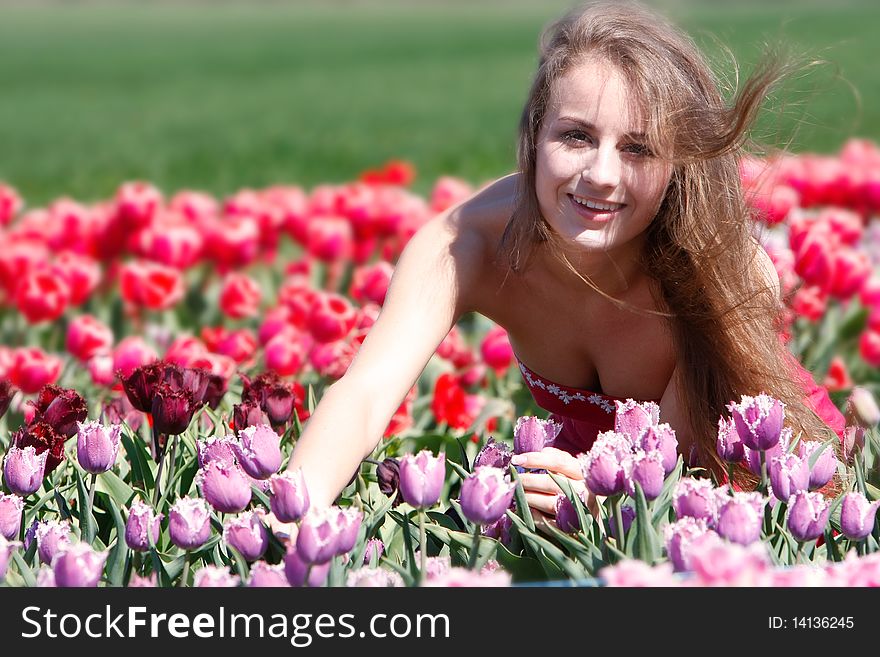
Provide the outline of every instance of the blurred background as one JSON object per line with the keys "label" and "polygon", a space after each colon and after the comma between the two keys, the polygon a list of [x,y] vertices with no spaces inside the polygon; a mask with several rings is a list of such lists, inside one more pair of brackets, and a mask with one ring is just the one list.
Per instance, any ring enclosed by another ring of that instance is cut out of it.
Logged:
{"label": "blurred background", "polygon": [[[517,119],[537,60],[536,45],[541,28],[575,3],[556,0],[488,0],[268,2],[203,2],[0,2],[0,179],[16,187],[32,208],[64,195],[88,202],[111,196],[123,180],[149,180],[168,193],[188,187],[223,196],[242,188],[288,183],[310,187],[322,182],[344,182],[395,157],[411,161],[419,174],[412,189],[425,194],[439,175],[450,174],[478,183],[514,169]],[[769,105],[756,134],[761,140],[799,152],[835,153],[849,136],[880,138],[880,38],[880,4],[869,0],[841,2],[783,1],[657,1],[649,2],[685,27],[709,55],[723,79],[736,81],[727,47],[746,74],[767,44],[785,44],[791,52],[827,62],[793,79]]]}

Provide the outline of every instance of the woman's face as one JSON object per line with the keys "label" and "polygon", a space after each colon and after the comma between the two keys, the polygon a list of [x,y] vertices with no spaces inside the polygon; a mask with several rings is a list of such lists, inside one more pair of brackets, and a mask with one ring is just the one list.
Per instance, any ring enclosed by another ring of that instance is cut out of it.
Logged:
{"label": "woman's face", "polygon": [[656,214],[671,176],[672,165],[653,156],[646,145],[644,120],[638,104],[630,92],[626,81],[613,66],[600,59],[591,58],[572,68],[557,80],[537,140],[536,188],[541,214],[550,226],[565,242],[590,251],[620,251],[622,247],[640,249],[644,232]]}

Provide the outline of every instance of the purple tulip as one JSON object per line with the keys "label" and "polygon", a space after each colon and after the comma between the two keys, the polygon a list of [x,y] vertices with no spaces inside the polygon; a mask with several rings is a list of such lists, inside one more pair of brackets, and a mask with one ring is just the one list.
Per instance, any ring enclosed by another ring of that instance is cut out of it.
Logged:
{"label": "purple tulip", "polygon": [[156,514],[152,507],[138,499],[130,506],[125,532],[125,539],[127,546],[136,551],[146,552],[159,541],[161,530],[160,524],[164,514]]}
{"label": "purple tulip", "polygon": [[745,456],[744,445],[740,438],[734,421],[723,418],[719,418],[716,445],[716,450],[721,459],[727,462],[736,464],[742,461]]}
{"label": "purple tulip", "polygon": [[822,535],[827,524],[830,511],[830,505],[820,493],[802,491],[795,494],[789,502],[787,525],[790,532],[798,541],[812,541]]}
{"label": "purple tulip", "polygon": [[628,494],[632,496],[636,494],[636,482],[640,485],[647,500],[652,500],[659,496],[663,489],[665,473],[662,454],[658,451],[645,452],[641,450],[629,456],[624,460],[625,482],[625,488]]}
{"label": "purple tulip", "polygon": [[9,540],[15,539],[20,531],[24,502],[22,498],[16,495],[7,495],[0,492],[0,535]]}
{"label": "purple tulip", "polygon": [[197,588],[219,588],[238,587],[240,583],[240,579],[238,575],[232,575],[227,567],[221,567],[210,565],[206,565],[195,573],[193,581],[193,586]]}
{"label": "purple tulip", "polygon": [[310,563],[302,559],[296,549],[289,548],[284,558],[284,571],[290,586],[299,587],[306,585],[310,587],[319,587],[323,585],[328,577],[330,566],[330,561],[322,563]]}
{"label": "purple tulip", "polygon": [[717,521],[715,529],[719,535],[735,543],[742,545],[748,545],[760,539],[764,508],[766,501],[759,493],[749,492],[736,493],[719,508]]}
{"label": "purple tulip", "polygon": [[639,448],[646,452],[660,452],[665,477],[675,469],[678,459],[678,443],[675,432],[668,424],[664,423],[646,428],[634,443],[635,447]]}
{"label": "purple tulip", "polygon": [[70,535],[70,528],[69,521],[48,520],[39,523],[36,529],[35,534],[38,546],[37,550],[40,562],[51,565],[55,556],[69,547],[72,543]]}
{"label": "purple tulip", "polygon": [[338,510],[337,506],[320,509],[311,509],[302,520],[296,540],[296,551],[299,557],[304,561],[311,564],[323,564],[329,562],[336,553],[339,542],[340,527],[337,522]]}
{"label": "purple tulip", "polygon": [[280,474],[272,475],[269,480],[271,492],[270,501],[270,507],[273,514],[281,521],[286,523],[298,521],[307,513],[310,503],[308,491],[301,468],[294,470],[289,469]]}
{"label": "purple tulip", "polygon": [[127,585],[128,588],[157,588],[157,577],[155,573],[152,573],[148,576],[141,576],[136,573],[133,573]]}
{"label": "purple tulip", "polygon": [[403,456],[400,462],[400,493],[404,501],[416,508],[428,508],[436,504],[439,500],[445,477],[445,453],[441,453],[435,457],[429,450],[422,450],[416,455],[407,454]]}
{"label": "purple tulip", "polygon": [[383,554],[385,547],[381,539],[375,537],[368,539],[365,548],[363,563],[365,565],[369,565],[374,562],[377,563]]}
{"label": "purple tulip", "polygon": [[500,541],[502,545],[509,546],[511,542],[511,535],[512,521],[509,516],[505,514],[499,518],[496,522],[483,526],[481,532],[482,535]]}
{"label": "purple tulip", "polygon": [[252,565],[250,573],[250,579],[248,583],[248,587],[261,588],[277,588],[290,586],[285,573],[285,567],[283,563],[271,565],[263,561],[257,561]]}
{"label": "purple tulip", "polygon": [[219,461],[212,461],[199,471],[197,478],[202,495],[215,510],[224,513],[237,513],[245,509],[251,501],[251,484],[244,472],[238,465],[232,465]]}
{"label": "purple tulip", "polygon": [[[556,498],[556,525],[559,530],[565,533],[570,534],[579,532],[581,528],[577,511],[569,498],[565,495],[559,494]],[[505,515],[502,519],[507,518],[509,523],[509,517]]]}
{"label": "purple tulip", "polygon": [[720,495],[710,480],[685,477],[679,481],[673,493],[673,505],[677,518],[690,517],[705,520],[710,526],[714,524],[719,505]]}
{"label": "purple tulip", "polygon": [[269,544],[269,533],[262,521],[264,514],[263,510],[245,512],[234,518],[227,520],[224,525],[223,538],[226,543],[236,549],[248,562],[259,560],[265,553]]}
{"label": "purple tulip", "polygon": [[234,446],[237,441],[233,435],[218,437],[217,436],[197,441],[197,454],[199,467],[203,468],[212,461],[219,461],[231,465],[236,463],[236,456]]}
{"label": "purple tulip", "polygon": [[700,519],[686,516],[664,527],[664,540],[667,553],[675,571],[682,572],[691,570],[689,559],[689,549],[693,541],[711,531],[705,519]]}
{"label": "purple tulip", "polygon": [[746,446],[754,450],[767,450],[778,444],[783,426],[784,416],[784,403],[768,395],[762,393],[754,397],[743,395],[739,404],[732,403],[728,405],[728,409],[731,413],[740,438]]}
{"label": "purple tulip", "polygon": [[551,420],[546,420],[531,416],[523,416],[518,418],[514,429],[514,453],[518,454],[530,452],[540,452],[544,447],[551,446],[562,429],[562,425]]}
{"label": "purple tulip", "polygon": [[21,546],[21,543],[17,541],[9,541],[0,534],[0,582],[4,579],[7,569],[9,559],[13,550]]}
{"label": "purple tulip", "polygon": [[337,529],[337,539],[336,554],[341,555],[351,551],[355,546],[363,518],[363,514],[356,509],[350,507],[343,509],[337,508],[335,521]]}
{"label": "purple tulip", "polygon": [[204,500],[200,498],[183,497],[178,499],[169,510],[169,536],[172,543],[181,548],[187,550],[196,549],[205,543],[211,536],[210,512]]}
{"label": "purple tulip", "polygon": [[[635,509],[629,505],[621,506],[621,520],[623,533],[626,534],[634,521],[636,514]],[[613,538],[618,539],[617,534],[617,526],[616,517],[613,513],[609,515],[609,526],[610,534]]]}
{"label": "purple tulip", "polygon": [[809,441],[801,440],[797,447],[799,455],[807,464],[817,451],[822,450],[810,469],[809,484],[809,490],[815,490],[823,487],[832,479],[838,468],[838,460],[831,445],[824,445],[817,441]]}
{"label": "purple tulip", "polygon": [[512,455],[510,448],[506,443],[498,442],[493,438],[490,439],[477,455],[474,460],[473,467],[487,466],[500,468],[505,471],[509,466]]}
{"label": "purple tulip", "polygon": [[496,522],[503,515],[510,506],[516,485],[509,481],[501,469],[483,466],[477,469],[461,483],[461,508],[466,518],[475,524],[486,525]]}
{"label": "purple tulip", "polygon": [[[789,453],[789,448],[792,438],[793,433],[791,428],[784,428],[781,433],[779,442],[771,448],[764,451],[764,457],[765,463],[768,467],[773,457],[780,456]],[[744,459],[750,472],[759,477],[762,475],[760,458],[761,454],[760,450],[754,450],[744,445]]]}
{"label": "purple tulip", "polygon": [[38,454],[33,446],[22,447],[10,446],[4,461],[4,480],[10,491],[21,497],[25,497],[37,491],[43,481],[47,458],[50,452],[44,451]]}
{"label": "purple tulip", "polygon": [[840,523],[843,534],[852,540],[861,541],[871,534],[874,527],[877,510],[880,505],[880,500],[870,503],[862,493],[856,492],[850,492],[844,496],[841,509]]}
{"label": "purple tulip", "polygon": [[595,495],[609,496],[618,494],[623,492],[625,485],[625,472],[623,461],[631,452],[631,441],[623,434],[612,432],[604,432],[599,435],[588,453],[579,457],[587,486]]}
{"label": "purple tulip", "polygon": [[764,582],[771,566],[765,545],[761,541],[745,546],[723,540],[712,531],[692,541],[688,550],[689,563],[696,576],[695,583],[704,586],[755,586]]}
{"label": "purple tulip", "polygon": [[77,444],[77,458],[83,469],[92,474],[98,474],[108,471],[115,463],[120,443],[121,425],[117,424],[107,427],[96,421],[84,423],[78,423]]}
{"label": "purple tulip", "polygon": [[810,478],[810,470],[808,462],[795,454],[787,453],[782,455],[773,457],[768,464],[769,475],[773,493],[777,499],[787,502],[794,493],[808,489]]}
{"label": "purple tulip", "polygon": [[269,425],[248,426],[239,432],[239,442],[233,446],[241,468],[252,477],[256,479],[266,479],[278,472],[281,465],[282,457],[280,449],[280,437]]}
{"label": "purple tulip", "polygon": [[614,431],[629,436],[634,443],[649,427],[656,426],[659,422],[660,408],[655,402],[638,402],[632,399],[627,399],[626,402],[615,401],[616,409]]}
{"label": "purple tulip", "polygon": [[52,566],[56,587],[96,587],[100,580],[107,557],[107,552],[95,552],[91,546],[83,542],[79,542],[69,546],[58,554],[53,561]]}
{"label": "purple tulip", "polygon": [[380,568],[374,568],[364,567],[347,573],[346,586],[350,588],[359,587],[381,588],[400,587],[404,587],[405,585],[401,576],[396,572]]}

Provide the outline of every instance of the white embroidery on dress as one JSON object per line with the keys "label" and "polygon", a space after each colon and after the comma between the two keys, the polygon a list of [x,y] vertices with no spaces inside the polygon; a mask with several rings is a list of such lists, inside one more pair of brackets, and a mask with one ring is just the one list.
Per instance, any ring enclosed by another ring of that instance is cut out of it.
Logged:
{"label": "white embroidery on dress", "polygon": [[520,362],[519,367],[523,376],[526,380],[530,387],[538,387],[554,395],[567,405],[573,400],[590,402],[610,414],[614,412],[614,406],[606,399],[595,393],[586,398],[581,392],[570,394],[555,384],[546,385],[544,382],[532,376],[529,370]]}

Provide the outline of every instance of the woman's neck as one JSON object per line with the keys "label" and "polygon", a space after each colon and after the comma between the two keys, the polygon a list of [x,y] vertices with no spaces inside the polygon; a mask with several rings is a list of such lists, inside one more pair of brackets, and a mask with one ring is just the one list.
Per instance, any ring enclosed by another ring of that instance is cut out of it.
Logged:
{"label": "woman's neck", "polygon": [[584,280],[591,282],[604,294],[617,298],[631,290],[644,279],[645,274],[641,261],[641,243],[635,244],[631,242],[613,251],[590,252],[579,248],[562,249],[549,242],[544,242],[538,247],[536,264],[549,273],[558,283],[582,294],[584,290]]}

